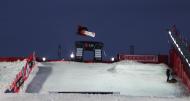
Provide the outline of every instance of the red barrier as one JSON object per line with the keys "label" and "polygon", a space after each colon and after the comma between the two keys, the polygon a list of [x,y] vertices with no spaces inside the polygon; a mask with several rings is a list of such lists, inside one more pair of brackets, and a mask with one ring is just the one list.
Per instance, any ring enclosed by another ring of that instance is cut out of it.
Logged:
{"label": "red barrier", "polygon": [[171,49],[170,52],[170,68],[171,66],[174,72],[182,81],[189,89],[190,91],[190,71],[188,66],[183,60],[181,56],[176,49]]}
{"label": "red barrier", "polygon": [[25,59],[25,57],[0,57],[0,62],[12,62],[20,60],[21,61]]}
{"label": "red barrier", "polygon": [[9,92],[14,93],[18,93],[21,86],[22,86],[29,76],[29,74],[30,74],[32,70],[35,65],[36,57],[34,52],[33,54],[29,56],[26,60],[27,61],[25,65],[22,69],[23,70],[19,70],[21,71],[17,74],[15,79],[12,83],[9,90],[5,91],[9,93],[11,93]]}
{"label": "red barrier", "polygon": [[158,63],[164,63],[168,65],[168,55],[158,55]]}

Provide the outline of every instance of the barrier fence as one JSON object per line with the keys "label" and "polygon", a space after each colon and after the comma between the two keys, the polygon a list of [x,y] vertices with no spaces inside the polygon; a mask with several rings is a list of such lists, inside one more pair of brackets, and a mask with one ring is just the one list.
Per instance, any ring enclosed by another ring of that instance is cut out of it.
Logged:
{"label": "barrier fence", "polygon": [[190,54],[188,42],[187,43],[186,37],[183,37],[183,36],[176,27],[174,24],[168,31],[169,37],[171,42],[170,57],[170,68],[171,66],[174,72],[182,81],[189,89],[190,91],[190,63],[189,65],[190,58]]}
{"label": "barrier fence", "polygon": [[0,57],[0,62],[12,62],[20,60],[21,61],[27,58],[25,57]]}
{"label": "barrier fence", "polygon": [[27,59],[26,57],[26,61],[27,61],[25,65],[16,76],[16,78],[15,78],[10,86],[11,87],[4,92],[6,93],[18,93],[20,89],[21,85],[22,87],[25,81],[26,81],[34,67],[35,67],[36,61],[36,57],[34,52],[32,55],[30,55]]}
{"label": "barrier fence", "polygon": [[181,56],[179,52],[174,48],[170,50],[170,67],[172,68],[174,72],[182,81],[188,88],[190,91],[190,70],[189,66]]}

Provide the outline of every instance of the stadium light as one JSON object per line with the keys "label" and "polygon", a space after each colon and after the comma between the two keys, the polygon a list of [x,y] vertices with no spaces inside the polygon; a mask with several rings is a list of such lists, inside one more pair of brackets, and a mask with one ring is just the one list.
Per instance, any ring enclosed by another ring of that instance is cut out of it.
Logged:
{"label": "stadium light", "polygon": [[113,56],[111,59],[112,62],[116,60],[115,59]]}
{"label": "stadium light", "polygon": [[75,58],[75,56],[73,52],[70,54],[70,58],[73,59]]}
{"label": "stadium light", "polygon": [[172,33],[169,29],[168,33],[171,35]]}
{"label": "stadium light", "polygon": [[46,57],[43,57],[42,60],[44,63],[46,61]]}

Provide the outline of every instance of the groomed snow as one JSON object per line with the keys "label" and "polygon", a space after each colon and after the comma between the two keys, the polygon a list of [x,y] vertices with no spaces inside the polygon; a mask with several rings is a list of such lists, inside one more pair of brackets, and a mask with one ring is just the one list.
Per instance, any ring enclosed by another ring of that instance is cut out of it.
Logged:
{"label": "groomed snow", "polygon": [[89,95],[73,94],[8,94],[4,95],[0,95],[0,101],[189,101],[190,99],[189,97],[177,97],[179,98],[173,97],[139,97],[129,96],[113,95]]}
{"label": "groomed snow", "polygon": [[9,87],[13,81],[16,77],[16,76],[23,67],[24,67],[26,63],[25,59],[24,61],[10,62],[0,62],[0,93],[3,93],[8,87],[9,89]]}
{"label": "groomed snow", "polygon": [[95,63],[91,63],[85,64],[87,63],[67,62],[56,62],[38,63],[38,70],[34,71],[29,77],[33,77],[28,80],[28,84],[22,89],[28,93],[37,93],[46,94],[50,92],[60,92],[65,91],[72,92],[82,92],[86,91],[91,92],[89,91],[95,92],[99,91],[100,92],[118,92],[122,95],[133,96],[147,96],[152,97],[150,96],[163,97],[177,97],[185,95],[187,92],[183,86],[179,83],[172,84],[166,82],[166,77],[165,72],[168,67],[163,64],[145,64],[129,61],[124,61],[116,63],[111,64]]}

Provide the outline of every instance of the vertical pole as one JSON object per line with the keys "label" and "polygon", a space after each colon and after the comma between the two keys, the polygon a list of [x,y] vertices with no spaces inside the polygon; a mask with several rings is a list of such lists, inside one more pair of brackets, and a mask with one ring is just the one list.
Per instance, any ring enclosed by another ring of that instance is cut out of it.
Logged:
{"label": "vertical pole", "polygon": [[61,45],[58,45],[58,59],[62,59],[62,49]]}

